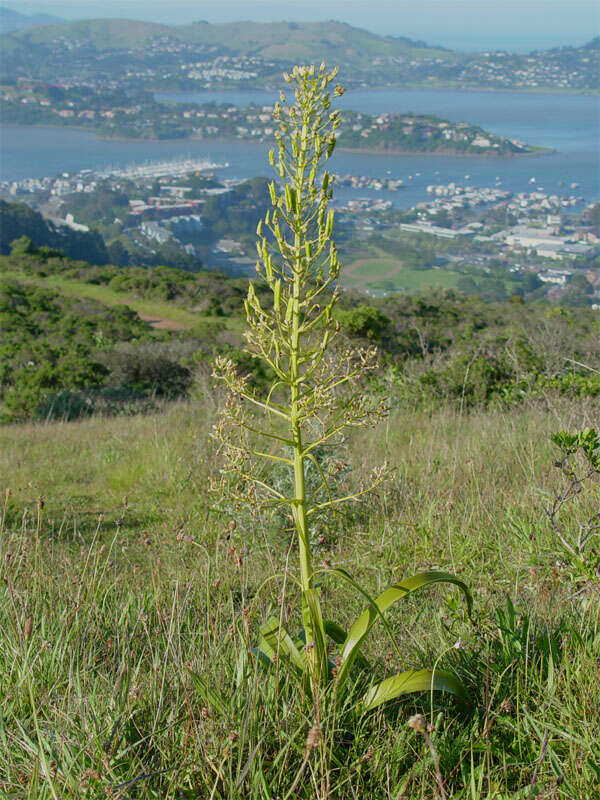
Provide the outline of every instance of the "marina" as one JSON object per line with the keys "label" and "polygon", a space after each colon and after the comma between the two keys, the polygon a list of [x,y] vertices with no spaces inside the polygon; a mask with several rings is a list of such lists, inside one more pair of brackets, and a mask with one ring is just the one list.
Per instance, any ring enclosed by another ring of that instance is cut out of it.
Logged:
{"label": "marina", "polygon": [[[98,178],[103,179],[107,178],[133,180],[153,179],[165,176],[177,177],[193,173],[227,168],[229,163],[214,163],[208,160],[196,159],[188,157],[183,159],[167,160],[156,162],[150,161],[140,164],[131,164],[123,168],[118,166],[111,166],[100,170],[96,170],[93,174]],[[88,170],[81,170],[82,175]]]}

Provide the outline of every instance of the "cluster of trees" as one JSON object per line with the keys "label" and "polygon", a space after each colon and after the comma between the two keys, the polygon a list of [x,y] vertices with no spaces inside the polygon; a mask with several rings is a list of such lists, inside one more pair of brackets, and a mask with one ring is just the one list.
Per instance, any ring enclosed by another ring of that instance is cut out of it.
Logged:
{"label": "cluster of trees", "polygon": [[124,306],[108,309],[90,301],[66,298],[48,290],[14,281],[0,280],[0,329],[2,343],[0,347],[0,418],[5,421],[27,419],[33,415],[56,394],[68,390],[72,391],[96,389],[102,385],[111,372],[99,356],[109,343],[145,338],[148,329],[133,311]]}
{"label": "cluster of trees", "polygon": [[10,252],[12,244],[15,240],[25,236],[37,246],[45,246],[59,250],[73,259],[85,259],[96,264],[107,264],[109,259],[108,253],[103,238],[95,231],[77,231],[65,226],[57,226],[24,203],[11,203],[0,199],[0,254],[5,255]]}
{"label": "cluster of trees", "polygon": [[110,225],[116,217],[124,221],[129,214],[129,198],[127,194],[106,184],[102,183],[92,192],[80,192],[69,195],[64,199],[62,206],[62,214],[72,213],[78,222],[87,225],[96,225],[100,221]]}
{"label": "cluster of trees", "polygon": [[255,238],[257,219],[263,218],[269,206],[268,179],[261,177],[255,177],[239,185],[225,195],[217,195],[209,197],[204,204],[202,211],[203,221],[212,239],[224,237],[246,240]]}
{"label": "cluster of trees", "polygon": [[[265,214],[268,202],[268,184],[267,179],[258,177],[244,182],[225,195],[214,195],[207,198],[202,209],[202,226],[191,235],[181,234],[162,243],[152,242],[151,246],[145,246],[128,219],[130,195],[139,196],[139,189],[131,187],[131,193],[126,185],[117,190],[108,184],[100,184],[94,191],[70,195],[65,198],[61,210],[64,215],[71,213],[77,221],[94,227],[96,240],[107,242],[98,258],[92,249],[88,253],[64,249],[70,256],[101,264],[109,262],[121,267],[165,265],[183,270],[198,271],[208,257],[212,246],[219,238],[230,238],[251,244],[256,228],[256,220]],[[192,189],[195,194],[219,184],[214,179],[205,176],[192,176],[179,184]],[[26,232],[36,245],[48,243],[38,235],[38,226],[24,226],[19,229],[19,235]],[[151,190],[153,196],[159,196],[161,189],[160,183],[156,180]],[[188,253],[183,246],[184,242],[194,244],[195,255]]]}
{"label": "cluster of trees", "polygon": [[[191,273],[166,267],[122,269],[112,265],[95,265],[69,259],[49,247],[36,248],[25,237],[15,243],[11,255],[0,258],[0,415],[3,422],[56,415],[70,416],[135,408],[157,396],[176,397],[187,394],[199,365],[208,364],[216,353],[228,353],[256,384],[269,378],[243,353],[242,322],[225,325],[227,318],[240,315],[248,281],[205,271]],[[383,367],[374,387],[404,401],[423,403],[457,401],[464,406],[498,401],[513,402],[550,393],[600,395],[599,376],[575,362],[600,369],[599,324],[596,313],[585,308],[531,304],[524,316],[521,298],[513,297],[510,302],[487,302],[471,293],[444,291],[421,297],[394,295],[365,303],[363,295],[345,292],[337,312],[344,336],[378,344]],[[153,330],[125,305],[110,307],[85,299],[68,297],[42,287],[48,275],[103,286],[115,292],[181,305],[198,312],[198,324],[192,329],[178,332]],[[255,289],[265,303],[267,290],[259,284]]]}
{"label": "cluster of trees", "polygon": [[[368,115],[346,112],[346,123],[338,141],[341,147],[387,150],[403,150],[415,152],[452,152],[468,154],[488,154],[498,156],[509,156],[522,151],[509,140],[492,134],[474,125],[464,125],[458,128],[453,124],[434,116],[425,116],[412,114],[390,115],[389,120],[370,128],[373,118]],[[472,144],[476,137],[483,137],[490,144],[483,146],[476,146]],[[449,130],[454,132],[449,138],[445,135]]]}
{"label": "cluster of trees", "polygon": [[465,406],[498,402],[520,402],[524,399],[554,394],[573,396],[600,396],[600,361],[599,322],[594,312],[583,308],[530,305],[524,316],[522,301],[490,303],[476,297],[445,291],[418,298],[397,295],[366,305],[353,305],[357,300],[345,295],[342,323],[349,335],[375,342],[381,349],[386,380],[398,402],[410,400],[416,404],[455,401]]}

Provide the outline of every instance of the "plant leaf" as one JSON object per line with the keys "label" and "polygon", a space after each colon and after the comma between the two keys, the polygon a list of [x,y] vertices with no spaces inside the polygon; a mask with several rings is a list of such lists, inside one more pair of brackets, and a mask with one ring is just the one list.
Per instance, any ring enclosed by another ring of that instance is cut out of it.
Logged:
{"label": "plant leaf", "polygon": [[[330,637],[336,644],[342,645],[345,641],[347,637],[347,633],[342,626],[331,620],[324,620],[324,626],[326,635]],[[369,661],[359,652],[356,657],[356,661],[364,668],[370,668]]]}
{"label": "plant leaf", "polygon": [[260,629],[261,639],[260,644],[260,648],[272,662],[275,655],[285,660],[292,665],[297,672],[303,673],[306,665],[303,656],[299,651],[288,633],[283,626],[281,626],[278,618],[272,618],[265,623]]}
{"label": "plant leaf", "polygon": [[422,669],[403,672],[384,680],[370,688],[366,693],[361,702],[362,710],[367,711],[375,708],[383,703],[408,693],[437,690],[449,692],[460,697],[464,697],[464,687],[460,680],[450,673],[443,670]]}
{"label": "plant leaf", "polygon": [[310,620],[313,641],[313,645],[315,649],[315,660],[321,675],[325,676],[328,672],[328,667],[325,629],[318,594],[313,588],[302,592],[302,604],[305,634],[309,629],[306,623]]}
{"label": "plant leaf", "polygon": [[[357,657],[362,642],[378,618],[383,618],[383,613],[395,602],[422,588],[428,587],[437,583],[451,583],[456,585],[464,592],[469,616],[472,608],[472,596],[466,584],[458,578],[448,573],[437,571],[429,571],[415,575],[389,587],[378,597],[374,600],[369,600],[369,606],[356,621],[351,628],[342,647],[341,657],[342,662],[338,676],[338,684],[345,682],[352,666]],[[391,637],[387,623],[383,620],[387,630]]]}
{"label": "plant leaf", "polygon": [[330,637],[336,644],[343,644],[346,638],[347,634],[343,627],[331,620],[324,620],[324,627],[326,635]]}

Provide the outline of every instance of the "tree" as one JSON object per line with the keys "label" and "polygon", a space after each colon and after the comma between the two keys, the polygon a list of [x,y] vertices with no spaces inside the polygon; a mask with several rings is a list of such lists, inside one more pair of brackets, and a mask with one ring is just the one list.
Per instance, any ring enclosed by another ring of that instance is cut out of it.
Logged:
{"label": "tree", "polygon": [[385,330],[390,324],[390,320],[383,313],[373,306],[362,305],[357,308],[342,315],[341,320],[343,326],[351,335],[375,341],[379,340]]}
{"label": "tree", "polygon": [[121,267],[127,267],[130,263],[130,254],[121,241],[115,240],[108,245],[108,254],[110,262],[111,263]]}
{"label": "tree", "polygon": [[522,279],[522,287],[525,293],[529,293],[535,291],[540,288],[543,284],[539,277],[536,273],[526,273]]}
{"label": "tree", "polygon": [[588,280],[585,275],[578,273],[574,273],[568,282],[563,296],[563,302],[570,305],[579,306],[589,305],[589,300],[594,291],[592,284]]}
{"label": "tree", "polygon": [[463,276],[458,280],[457,284],[457,288],[462,292],[467,295],[475,295],[479,294],[479,288],[477,284],[473,278],[469,276]]}
{"label": "tree", "polygon": [[569,280],[567,285],[569,289],[580,292],[586,295],[593,294],[593,287],[585,275],[576,272]]}

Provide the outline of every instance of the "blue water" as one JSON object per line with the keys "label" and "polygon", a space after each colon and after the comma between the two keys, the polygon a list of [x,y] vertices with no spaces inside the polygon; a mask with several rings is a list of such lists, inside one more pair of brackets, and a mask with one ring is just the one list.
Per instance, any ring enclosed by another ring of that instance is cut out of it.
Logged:
{"label": "blue water", "polygon": [[[531,144],[562,150],[591,152],[598,151],[600,142],[600,97],[589,95],[555,95],[540,93],[521,93],[505,91],[425,90],[374,89],[347,91],[338,102],[340,107],[362,111],[366,113],[399,112],[413,112],[421,114],[434,114],[452,121],[466,121],[478,125],[500,135],[523,140]],[[238,106],[254,103],[262,105],[272,103],[278,98],[277,93],[264,91],[220,91],[161,93],[156,97],[171,102],[205,102],[228,103]]]}
{"label": "blue water", "polygon": [[[349,91],[341,100],[344,107],[370,112],[407,111],[434,113],[454,121],[466,120],[503,135],[556,149],[556,154],[508,159],[350,153],[337,151],[331,163],[333,171],[373,176],[384,175],[404,179],[407,189],[395,193],[377,192],[376,196],[390,198],[397,207],[408,207],[427,198],[427,184],[454,182],[479,186],[496,185],[496,177],[501,178],[501,187],[513,191],[529,191],[538,186],[550,193],[581,195],[587,202],[600,199],[600,108],[597,96],[526,94],[507,92],[416,90]],[[150,160],[191,156],[229,163],[229,167],[219,172],[224,176],[241,178],[271,174],[267,159],[267,144],[232,141],[209,142],[186,140],[141,141],[103,140],[88,132],[64,128],[15,126],[0,126],[0,179],[8,180],[111,165],[123,165]],[[276,94],[269,92],[206,91],[189,94],[168,94],[170,100],[212,101],[243,105],[253,102],[266,105],[273,102]],[[375,194],[363,189],[359,196]],[[576,190],[569,189],[571,183],[580,184]],[[339,190],[336,197],[343,197],[347,194]]]}

